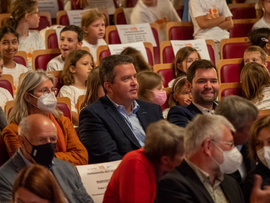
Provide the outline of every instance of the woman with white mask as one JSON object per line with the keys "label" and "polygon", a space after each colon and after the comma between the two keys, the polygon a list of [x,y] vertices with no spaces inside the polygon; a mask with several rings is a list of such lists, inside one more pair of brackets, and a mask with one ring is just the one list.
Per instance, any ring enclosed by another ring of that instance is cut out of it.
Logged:
{"label": "woman with white mask", "polygon": [[250,202],[250,196],[251,192],[254,182],[254,175],[257,174],[261,176],[262,178],[262,188],[265,186],[270,186],[270,115],[263,117],[253,123],[251,129],[248,144],[249,142],[249,149],[250,157],[257,161],[258,163],[254,169],[247,175],[246,180],[244,184],[244,193],[246,202]]}
{"label": "woman with white mask", "polygon": [[19,86],[13,108],[12,109],[8,117],[9,123],[3,131],[3,138],[5,142],[6,148],[10,157],[19,149],[20,145],[18,138],[18,126],[23,117],[33,114],[41,114],[50,118],[57,128],[57,143],[55,156],[60,159],[67,161],[75,165],[82,165],[88,163],[88,155],[87,151],[80,141],[73,126],[71,121],[67,117],[63,116],[63,113],[56,108],[57,101],[55,95],[57,90],[54,86],[54,80],[53,76],[42,70],[36,71],[29,71],[25,73]]}

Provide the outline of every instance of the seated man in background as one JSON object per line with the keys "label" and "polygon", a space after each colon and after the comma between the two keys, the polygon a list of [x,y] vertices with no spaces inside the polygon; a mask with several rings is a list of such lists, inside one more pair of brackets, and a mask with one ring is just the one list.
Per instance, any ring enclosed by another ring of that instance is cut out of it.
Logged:
{"label": "seated man in background", "polygon": [[248,152],[248,147],[247,143],[251,125],[257,118],[258,114],[258,110],[254,104],[247,100],[239,96],[231,95],[223,98],[215,110],[215,114],[224,116],[230,121],[236,130],[233,134],[234,139],[234,143],[237,148],[241,153],[243,157],[243,161],[239,169],[230,176],[234,177],[240,185],[245,178],[248,172],[252,170],[256,165],[256,163],[248,157],[249,153]]}
{"label": "seated man in background", "polygon": [[103,59],[100,64],[99,68],[100,77],[106,96],[102,97],[96,102],[88,106],[81,111],[79,118],[79,136],[81,141],[87,149],[89,157],[89,163],[98,163],[119,160],[128,152],[143,147],[145,138],[145,130],[148,125],[161,119],[163,120],[161,108],[160,106],[152,103],[137,100],[138,89],[138,85],[136,77],[136,71],[131,57],[123,55],[113,55]]}
{"label": "seated man in background", "polygon": [[64,65],[65,61],[66,58],[71,51],[80,49],[82,45],[83,36],[83,32],[81,28],[75,25],[70,25],[63,28],[60,33],[59,47],[61,54],[50,60],[48,64],[47,65],[47,71],[59,71],[63,70]]}
{"label": "seated man in background", "polygon": [[52,121],[48,118],[40,114],[33,114],[22,119],[19,125],[19,139],[21,146],[17,152],[2,166],[0,168],[0,202],[9,202],[12,197],[12,187],[17,175],[22,168],[33,163],[38,163],[50,169],[64,193],[65,197],[69,203],[78,202],[83,202],[92,203],[93,201],[86,191],[78,173],[72,164],[54,157],[57,139],[57,129]]}
{"label": "seated man in background", "polygon": [[186,158],[180,165],[170,172],[165,175],[159,182],[157,188],[157,195],[156,197],[157,203],[164,202],[182,202],[205,203],[223,203],[227,202],[232,203],[237,203],[244,202],[243,194],[239,185],[233,178],[225,174],[234,172],[240,167],[242,160],[242,156],[234,145],[232,133],[234,131],[234,127],[224,116],[207,114],[208,115],[198,115],[189,123],[185,129],[185,142]]}
{"label": "seated man in background", "polygon": [[218,79],[218,75],[216,67],[210,61],[206,60],[197,60],[191,64],[187,71],[187,80],[189,85],[191,89],[192,97],[193,98],[191,104],[185,107],[183,106],[175,106],[171,108],[168,114],[168,121],[169,121],[181,127],[185,127],[189,121],[190,121],[198,114],[204,114],[213,113],[216,106],[216,101],[218,94],[219,88]]}

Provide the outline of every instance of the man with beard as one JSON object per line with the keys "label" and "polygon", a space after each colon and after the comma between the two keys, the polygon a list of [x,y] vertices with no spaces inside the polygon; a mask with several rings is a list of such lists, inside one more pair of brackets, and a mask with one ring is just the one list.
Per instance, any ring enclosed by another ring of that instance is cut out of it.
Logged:
{"label": "man with beard", "polygon": [[185,127],[189,121],[190,121],[198,114],[209,114],[207,113],[213,114],[216,106],[217,105],[215,101],[218,95],[219,87],[218,80],[218,76],[216,67],[210,61],[206,60],[199,60],[192,63],[187,72],[187,82],[191,89],[193,100],[190,105],[185,107],[181,106],[175,106],[171,108],[168,114],[168,121],[177,125],[181,127]]}

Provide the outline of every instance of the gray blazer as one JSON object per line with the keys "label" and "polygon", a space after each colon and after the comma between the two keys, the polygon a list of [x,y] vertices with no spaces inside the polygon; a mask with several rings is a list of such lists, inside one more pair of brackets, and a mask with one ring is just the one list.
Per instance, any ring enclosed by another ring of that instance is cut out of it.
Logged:
{"label": "gray blazer", "polygon": [[[62,160],[55,158],[53,160],[54,164],[52,168],[52,172],[54,175],[66,197],[70,203],[92,203],[93,201],[86,191],[83,185],[79,175],[77,171],[72,164]],[[21,156],[17,151],[4,165],[0,167],[0,203],[10,202],[12,198],[12,190],[13,184],[19,171],[26,165]]]}

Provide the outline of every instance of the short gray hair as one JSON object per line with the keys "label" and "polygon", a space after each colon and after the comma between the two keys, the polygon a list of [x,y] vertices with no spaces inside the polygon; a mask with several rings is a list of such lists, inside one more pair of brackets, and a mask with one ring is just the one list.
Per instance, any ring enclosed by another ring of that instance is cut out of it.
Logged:
{"label": "short gray hair", "polygon": [[191,154],[197,151],[201,146],[204,140],[208,138],[212,139],[216,141],[219,141],[223,135],[223,129],[227,127],[228,128],[232,131],[234,132],[235,130],[232,124],[224,117],[220,115],[203,114],[199,114],[190,122],[189,122],[185,129],[185,149],[187,154]]}
{"label": "short gray hair", "polygon": [[248,123],[248,121],[253,121],[257,119],[258,114],[258,110],[256,106],[252,103],[246,99],[243,98],[235,95],[229,95],[231,96],[224,97],[216,108],[215,110],[215,114],[221,115],[227,118],[233,125],[236,130],[236,132],[241,132],[245,128]]}
{"label": "short gray hair", "polygon": [[160,158],[165,155],[173,159],[177,153],[181,153],[184,154],[184,128],[174,125],[165,120],[160,120],[160,121],[153,123],[149,125],[146,131],[146,136],[144,149],[144,153],[150,162],[159,164],[160,162]]}
{"label": "short gray hair", "polygon": [[31,129],[31,123],[29,121],[28,117],[24,117],[24,119],[23,117],[19,124],[18,131],[18,135],[22,135],[27,137],[28,139],[29,137],[29,133]]}

